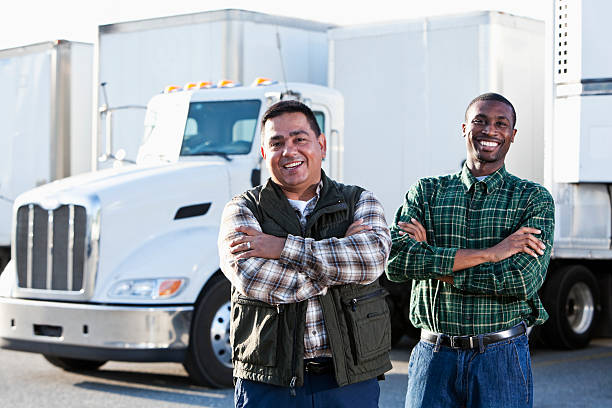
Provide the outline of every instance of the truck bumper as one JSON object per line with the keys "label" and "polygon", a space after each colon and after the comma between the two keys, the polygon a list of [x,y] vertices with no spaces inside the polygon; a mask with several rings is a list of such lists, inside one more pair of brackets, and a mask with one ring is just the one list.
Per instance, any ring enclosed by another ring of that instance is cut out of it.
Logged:
{"label": "truck bumper", "polygon": [[183,361],[189,342],[189,333],[193,310],[192,306],[155,307],[151,306],[115,306],[16,299],[0,297],[0,347],[8,349],[46,354],[55,356],[95,360],[140,361]]}

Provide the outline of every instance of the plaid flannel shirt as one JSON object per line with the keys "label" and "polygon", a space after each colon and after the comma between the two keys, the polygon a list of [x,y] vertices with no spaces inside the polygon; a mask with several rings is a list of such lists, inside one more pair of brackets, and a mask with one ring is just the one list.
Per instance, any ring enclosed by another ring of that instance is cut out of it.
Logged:
{"label": "plaid flannel shirt", "polygon": [[[544,280],[553,244],[554,214],[554,202],[548,191],[538,184],[520,179],[508,173],[503,167],[482,181],[477,181],[465,165],[462,172],[447,176],[422,179],[408,191],[404,205],[397,212],[391,232],[393,242],[387,270],[390,279],[396,281],[413,280],[411,298],[410,319],[416,327],[450,335],[473,335],[507,329],[523,320],[532,325],[544,323],[548,316],[537,294]],[[458,249],[485,249],[497,244],[524,225],[542,230],[538,237],[546,246],[545,253],[535,258],[523,252],[496,263],[486,263],[470,268],[453,272],[454,259]],[[427,242],[418,242],[407,235],[399,235],[398,221],[409,222],[411,218],[418,220],[427,231]],[[453,286],[434,278],[452,274],[454,280]]]}
{"label": "plaid flannel shirt", "polygon": [[[226,205],[223,214],[218,243],[221,269],[232,284],[241,294],[273,305],[308,301],[306,316],[306,330],[304,336],[305,358],[311,358],[331,355],[320,303],[317,296],[326,294],[328,287],[352,283],[368,284],[376,280],[384,271],[391,244],[389,231],[381,204],[370,191],[364,191],[355,207],[354,220],[363,219],[364,224],[370,225],[373,229],[342,238],[330,238],[317,241],[311,238],[288,235],[280,259],[249,258],[237,261],[230,251],[230,241],[244,234],[234,231],[237,226],[249,226],[261,232],[261,227],[241,197],[236,197]],[[308,214],[302,217],[297,212],[295,216],[306,221]]]}

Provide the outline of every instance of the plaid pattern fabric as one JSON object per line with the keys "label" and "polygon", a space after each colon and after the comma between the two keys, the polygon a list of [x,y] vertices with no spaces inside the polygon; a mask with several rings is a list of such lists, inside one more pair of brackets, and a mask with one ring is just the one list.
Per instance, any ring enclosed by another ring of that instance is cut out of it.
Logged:
{"label": "plaid pattern fabric", "polygon": [[[383,272],[391,244],[391,239],[381,204],[370,191],[364,191],[355,207],[354,220],[363,219],[365,224],[372,226],[371,230],[343,238],[332,238],[315,241],[314,239],[288,235],[279,260],[252,258],[237,261],[230,252],[229,242],[243,234],[234,231],[237,226],[249,226],[261,231],[260,226],[242,198],[238,197],[229,202],[224,209],[218,243],[221,269],[239,292],[246,296],[272,304],[296,303],[307,300],[306,329],[304,336],[305,351],[304,358],[331,356],[320,303],[316,296],[325,294],[330,286],[352,283],[367,284],[377,279]],[[298,217],[306,220],[309,214],[304,217]]]}
{"label": "plaid pattern fabric", "polygon": [[[397,212],[391,231],[392,245],[387,271],[389,278],[395,281],[412,280],[410,319],[416,327],[450,335],[474,335],[508,329],[523,320],[530,325],[542,324],[548,317],[537,293],[544,280],[552,249],[554,224],[554,202],[548,191],[538,184],[517,178],[502,168],[482,181],[477,181],[465,165],[461,172],[453,175],[422,179],[409,190],[403,205]],[[483,264],[452,273],[455,255],[458,249],[485,249],[497,244],[523,226],[538,228],[542,233],[538,236],[546,245],[545,254],[535,258],[523,252],[499,262]],[[401,236],[397,225],[399,221],[409,222],[411,218],[418,220],[427,231],[427,242],[418,242],[406,235]],[[453,286],[434,278],[451,274],[455,280]]]}

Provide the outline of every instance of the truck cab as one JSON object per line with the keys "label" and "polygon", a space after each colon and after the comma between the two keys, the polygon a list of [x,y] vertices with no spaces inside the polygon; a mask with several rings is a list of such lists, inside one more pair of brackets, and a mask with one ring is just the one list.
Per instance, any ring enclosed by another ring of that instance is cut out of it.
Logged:
{"label": "truck cab", "polygon": [[260,78],[250,87],[223,81],[217,87],[207,82],[169,89],[149,100],[145,119],[143,139],[135,165],[124,165],[118,160],[112,168],[63,179],[31,190],[17,197],[13,209],[12,258],[0,278],[0,347],[43,354],[52,364],[70,370],[95,369],[109,360],[130,361],[181,361],[195,383],[216,387],[232,386],[231,348],[229,343],[230,285],[219,269],[217,239],[222,210],[229,199],[268,178],[260,154],[260,118],[270,105],[284,98],[297,98],[311,107],[328,139],[328,156],[323,166],[327,173],[339,178],[341,165],[341,137],[343,130],[343,101],[339,92],[321,86],[294,83],[282,84]]}

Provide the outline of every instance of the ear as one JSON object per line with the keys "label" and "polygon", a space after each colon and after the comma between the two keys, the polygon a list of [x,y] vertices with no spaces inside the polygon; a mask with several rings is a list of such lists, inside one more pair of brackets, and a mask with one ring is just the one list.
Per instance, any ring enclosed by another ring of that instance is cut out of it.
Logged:
{"label": "ear", "polygon": [[517,132],[517,129],[513,129],[513,131],[511,139],[511,143],[514,143],[515,136]]}
{"label": "ear", "polygon": [[462,136],[465,137],[466,135],[466,131],[467,127],[466,123],[462,123],[461,126]]}
{"label": "ear", "polygon": [[261,146],[260,149],[261,154],[263,159],[265,160],[266,158],[265,151],[263,146]]}
{"label": "ear", "polygon": [[320,146],[322,154],[322,158],[325,158],[326,156],[326,138],[324,134],[322,133],[321,133],[318,138],[318,142]]}

